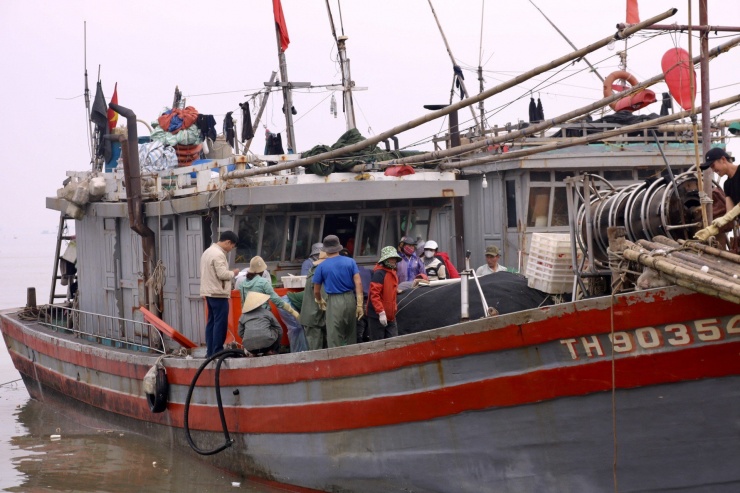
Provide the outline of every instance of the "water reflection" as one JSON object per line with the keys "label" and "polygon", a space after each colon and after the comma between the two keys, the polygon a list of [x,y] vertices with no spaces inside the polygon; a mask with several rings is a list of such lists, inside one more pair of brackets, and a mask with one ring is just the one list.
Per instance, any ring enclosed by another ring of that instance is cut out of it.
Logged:
{"label": "water reflection", "polygon": [[[14,412],[15,422],[23,426],[16,428],[20,433],[10,438],[12,450],[11,462],[18,474],[18,482],[4,490],[9,492],[48,491],[81,492],[111,492],[122,493],[146,491],[174,492],[179,491],[203,491],[218,492],[225,491],[274,492],[278,490],[257,484],[243,482],[240,478],[202,463],[195,457],[180,450],[172,450],[146,437],[115,430],[102,428],[85,421],[85,417],[68,415],[35,400],[29,400]],[[51,435],[60,435],[60,439],[52,439]],[[232,482],[240,483],[237,487]]]}

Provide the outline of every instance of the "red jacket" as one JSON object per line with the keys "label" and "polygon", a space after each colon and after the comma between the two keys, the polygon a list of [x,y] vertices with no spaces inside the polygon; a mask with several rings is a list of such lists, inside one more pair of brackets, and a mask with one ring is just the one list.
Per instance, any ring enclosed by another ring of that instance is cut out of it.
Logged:
{"label": "red jacket", "polygon": [[398,279],[396,271],[383,266],[382,264],[376,264],[373,273],[370,284],[368,300],[366,311],[368,317],[377,318],[379,313],[385,311],[386,315],[388,321],[394,321],[397,310],[397,306],[396,301],[397,297]]}

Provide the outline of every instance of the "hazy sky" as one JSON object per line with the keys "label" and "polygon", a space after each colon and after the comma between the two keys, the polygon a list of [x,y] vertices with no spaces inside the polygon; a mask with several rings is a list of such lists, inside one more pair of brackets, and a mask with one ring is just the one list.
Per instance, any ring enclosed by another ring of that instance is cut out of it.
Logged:
{"label": "hazy sky", "polygon": [[[0,201],[3,212],[0,232],[54,229],[59,214],[45,209],[44,197],[54,195],[68,171],[90,168],[84,100],[84,24],[87,20],[87,66],[92,99],[99,70],[106,98],[110,98],[117,81],[119,102],[147,121],[155,120],[161,110],[172,103],[174,86],[178,85],[190,104],[203,113],[215,115],[219,130],[225,114],[260,88],[278,66],[273,19],[270,0],[193,2],[128,1],[124,2],[1,0],[0,5],[0,43],[4,68],[0,84],[1,131],[5,160]],[[356,93],[358,129],[367,136],[424,114],[423,104],[449,102],[452,75],[451,63],[426,0],[343,1],[341,10],[353,80],[370,90]],[[483,9],[482,56],[486,89],[572,50],[528,1],[487,1]],[[286,52],[290,79],[319,85],[341,82],[324,0],[282,0],[291,43]],[[580,63],[541,76],[486,101],[486,110],[495,110],[533,89],[542,100],[548,118],[601,98],[601,82]],[[625,1],[535,0],[538,5],[579,48],[615,33],[615,23],[625,21]],[[481,40],[481,0],[433,1],[453,53],[464,70],[468,89],[476,93],[480,84],[474,71],[479,63]],[[329,113],[331,93],[318,89],[295,94],[297,148],[303,151],[318,143],[331,144],[344,132],[340,93],[335,93],[340,113],[336,119]],[[659,74],[661,55],[675,44],[688,49],[687,34],[663,34],[654,39],[634,37],[629,41],[628,68],[639,80]],[[739,93],[740,47],[711,62],[712,100]],[[711,25],[740,25],[740,3],[736,0],[709,0]],[[642,19],[676,6],[680,11],[669,22],[688,23],[688,1],[641,0]],[[489,122],[501,124],[527,118],[528,95],[489,117]],[[621,41],[612,50],[604,49],[587,56],[604,76],[618,68],[617,52],[625,47]],[[283,131],[282,101],[273,93],[262,121],[272,131]],[[398,136],[402,146],[427,139],[447,124],[441,120]],[[331,0],[337,31],[342,31],[336,0]],[[253,149],[262,150],[264,130],[258,130]],[[740,118],[740,105],[724,113],[723,118]],[[698,21],[698,2],[693,1],[694,17]],[[653,87],[657,94],[666,90],[664,84]],[[658,103],[643,111],[659,112]],[[712,39],[710,47],[726,40]],[[471,115],[461,111],[461,122]],[[560,84],[548,85],[567,76]]]}

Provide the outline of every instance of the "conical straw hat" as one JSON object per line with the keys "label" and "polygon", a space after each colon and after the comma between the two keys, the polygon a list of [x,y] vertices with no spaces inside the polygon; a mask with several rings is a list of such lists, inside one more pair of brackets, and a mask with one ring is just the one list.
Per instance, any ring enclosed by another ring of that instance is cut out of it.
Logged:
{"label": "conical straw hat", "polygon": [[244,302],[242,309],[242,313],[246,313],[251,311],[257,308],[262,305],[271,297],[267,294],[249,291]]}

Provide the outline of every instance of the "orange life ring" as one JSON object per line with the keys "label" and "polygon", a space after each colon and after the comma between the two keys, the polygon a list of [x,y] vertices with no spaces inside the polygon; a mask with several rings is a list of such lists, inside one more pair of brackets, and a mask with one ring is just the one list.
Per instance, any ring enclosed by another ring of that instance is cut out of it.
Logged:
{"label": "orange life ring", "polygon": [[[636,77],[628,72],[623,70],[621,70],[610,73],[604,81],[603,92],[604,97],[608,97],[612,96],[615,90],[620,91],[624,90],[624,86],[619,85],[615,86],[614,82],[618,80],[622,80],[626,82],[631,86],[634,86],[638,84]],[[609,104],[612,109],[616,111],[617,105],[619,101],[616,101]]]}

